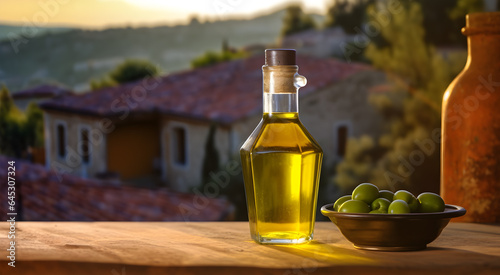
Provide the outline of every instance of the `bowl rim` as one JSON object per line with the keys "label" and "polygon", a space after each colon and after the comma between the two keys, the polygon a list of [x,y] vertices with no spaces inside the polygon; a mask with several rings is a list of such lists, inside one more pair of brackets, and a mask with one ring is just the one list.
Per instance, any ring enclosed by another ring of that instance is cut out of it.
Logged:
{"label": "bowl rim", "polygon": [[334,203],[330,203],[325,205],[321,207],[321,213],[325,216],[331,218],[333,217],[338,218],[370,219],[381,220],[387,220],[410,219],[435,219],[450,218],[459,217],[465,215],[466,211],[464,207],[449,204],[445,204],[445,211],[441,212],[425,213],[417,213],[395,214],[386,214],[364,213],[346,213],[338,212],[333,210]]}

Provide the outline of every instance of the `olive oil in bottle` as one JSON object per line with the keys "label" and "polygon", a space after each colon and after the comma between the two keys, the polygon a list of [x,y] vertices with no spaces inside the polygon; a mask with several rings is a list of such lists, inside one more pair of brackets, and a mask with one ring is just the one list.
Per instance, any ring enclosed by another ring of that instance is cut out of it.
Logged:
{"label": "olive oil in bottle", "polygon": [[304,243],[312,240],[314,225],[319,178],[322,158],[322,151],[320,147],[300,122],[298,112],[298,88],[304,86],[306,81],[303,76],[297,75],[298,67],[295,62],[295,50],[275,49],[266,50],[266,63],[263,67],[264,87],[263,99],[264,103],[264,114],[260,123],[243,145],[240,151],[245,184],[251,235],[256,242],[266,244],[289,244]]}

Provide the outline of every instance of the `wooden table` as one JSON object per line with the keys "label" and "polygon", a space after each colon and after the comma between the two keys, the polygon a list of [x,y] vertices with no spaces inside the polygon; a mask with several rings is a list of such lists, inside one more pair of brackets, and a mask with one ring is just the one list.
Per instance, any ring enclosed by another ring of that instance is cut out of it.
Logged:
{"label": "wooden table", "polygon": [[307,245],[283,246],[259,245],[250,240],[247,222],[194,222],[190,223],[174,222],[20,222],[16,224],[16,268],[9,267],[6,256],[8,224],[4,221],[0,226],[0,249],[2,256],[0,260],[0,274],[92,274],[128,275],[137,274],[283,274],[413,274],[500,274],[500,225],[452,223],[444,230],[441,236],[424,251],[408,252],[377,252],[357,250],[344,238],[331,222],[320,222],[316,224],[315,241]]}

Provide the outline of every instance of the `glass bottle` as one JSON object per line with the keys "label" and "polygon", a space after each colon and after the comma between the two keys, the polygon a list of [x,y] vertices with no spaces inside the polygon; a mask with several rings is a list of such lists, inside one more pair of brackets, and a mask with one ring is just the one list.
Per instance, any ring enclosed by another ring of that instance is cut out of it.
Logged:
{"label": "glass bottle", "polygon": [[306,85],[306,79],[297,73],[298,69],[295,59],[295,50],[285,49],[267,49],[266,54],[266,61],[263,67],[263,118],[250,136],[243,145],[240,151],[242,163],[248,209],[248,214],[252,239],[258,243],[267,244],[293,244],[309,242],[312,238],[314,226],[320,170],[323,154],[321,148],[308,132],[299,120],[298,109],[298,89]]}
{"label": "glass bottle", "polygon": [[491,12],[487,13],[473,13],[466,16],[466,27],[461,31],[467,36],[468,44],[468,59],[464,69],[449,86],[443,97],[441,173],[441,194],[446,203],[459,205],[467,208],[467,215],[456,220],[468,222],[500,222],[500,113],[498,109],[500,105],[500,12]]}

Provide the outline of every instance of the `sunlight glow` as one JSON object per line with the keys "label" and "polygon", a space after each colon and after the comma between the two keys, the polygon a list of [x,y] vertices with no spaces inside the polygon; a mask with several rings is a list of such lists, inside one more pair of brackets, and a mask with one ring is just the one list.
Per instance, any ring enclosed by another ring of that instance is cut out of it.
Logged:
{"label": "sunlight glow", "polygon": [[[176,5],[174,4],[182,1],[173,1],[153,0],[125,0],[123,1],[128,2],[134,5],[135,5],[148,8],[169,8]],[[189,5],[186,6],[189,8]]]}
{"label": "sunlight glow", "polygon": [[32,0],[0,0],[0,10],[5,11],[0,18],[0,24],[24,24],[44,18],[43,26],[75,26],[93,28],[103,28],[111,26],[128,25],[134,26],[143,25],[168,24],[184,24],[189,22],[192,17],[196,16],[203,21],[223,20],[230,18],[248,18],[276,11],[292,3],[301,3],[306,12],[324,13],[331,0],[197,0],[178,0],[174,1],[162,0],[74,0],[65,2]]}

